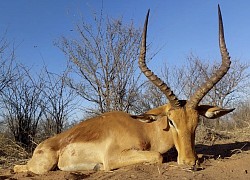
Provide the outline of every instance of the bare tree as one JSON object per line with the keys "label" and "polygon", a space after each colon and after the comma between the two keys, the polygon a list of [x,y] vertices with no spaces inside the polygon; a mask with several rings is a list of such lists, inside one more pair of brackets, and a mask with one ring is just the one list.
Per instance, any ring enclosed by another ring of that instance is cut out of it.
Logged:
{"label": "bare tree", "polygon": [[162,92],[153,84],[149,81],[146,81],[142,86],[140,93],[138,93],[138,100],[134,103],[133,112],[136,114],[142,114],[147,111],[153,108],[158,107],[166,103],[166,98]]}
{"label": "bare tree", "polygon": [[237,128],[246,128],[250,129],[250,99],[246,100],[246,101],[239,104],[238,103],[237,112],[233,113],[233,117],[232,118],[234,123],[234,127]]}
{"label": "bare tree", "polygon": [[42,92],[43,94],[44,99],[46,102],[46,104],[44,108],[45,110],[45,119],[42,124],[43,125],[43,129],[45,133],[45,136],[50,136],[56,134],[61,133],[64,128],[65,128],[65,124],[67,123],[70,113],[75,110],[75,94],[72,89],[68,88],[67,83],[66,85],[67,78],[67,74],[66,70],[62,75],[59,75],[51,73],[45,68],[43,77],[39,78],[44,79],[45,85]]}
{"label": "bare tree", "polygon": [[13,71],[13,69],[15,69],[14,65],[13,67],[13,62],[15,58],[15,53],[14,49],[10,48],[10,43],[8,42],[6,38],[6,34],[8,32],[5,32],[5,33],[0,39],[0,92],[12,81],[15,75]]}
{"label": "bare tree", "polygon": [[94,27],[84,22],[78,24],[76,28],[79,35],[79,39],[71,39],[63,37],[58,45],[63,52],[67,55],[71,64],[72,72],[71,78],[69,82],[70,87],[74,89],[84,99],[92,103],[89,107],[86,108],[86,112],[93,114],[97,114],[114,110],[130,111],[135,103],[140,87],[138,81],[140,74],[135,72],[138,68],[137,62],[139,51],[140,31],[134,28],[133,22],[126,26],[121,19],[114,20],[109,18],[104,20],[101,14],[101,18],[94,18],[95,23]]}
{"label": "bare tree", "polygon": [[[211,64],[207,61],[203,60],[198,57],[192,54],[187,57],[187,61],[186,65],[179,68],[175,68],[169,71],[169,69],[163,71],[163,77],[168,79],[171,85],[176,88],[179,95],[181,97],[184,99],[189,99],[191,94],[197,89],[199,84],[206,81],[217,68],[218,70],[218,63]],[[250,74],[246,71],[249,67],[250,64],[243,63],[238,60],[232,60],[232,64],[230,70],[220,82],[214,86],[204,98],[203,101],[204,103],[208,103],[222,107],[232,106],[238,100],[243,98],[243,94],[246,90],[248,86]],[[166,74],[165,72],[170,73]]]}
{"label": "bare tree", "polygon": [[1,96],[1,100],[3,108],[2,114],[4,118],[7,122],[8,126],[16,141],[22,145],[27,151],[31,151],[35,146],[32,142],[37,132],[37,127],[39,122],[42,118],[44,111],[44,104],[42,94],[42,90],[44,87],[44,83],[38,79],[39,80],[35,80],[30,74],[26,67],[19,66],[15,69],[16,73],[15,80],[8,84],[8,86],[2,91]]}
{"label": "bare tree", "polygon": [[[1,36],[0,41],[0,94],[2,94],[4,90],[5,89],[6,89],[9,84],[11,84],[14,79],[16,75],[15,72],[15,68],[16,68],[13,62],[14,62],[15,56],[14,51],[15,53],[14,49],[10,48],[10,44],[7,40],[6,37],[6,33],[8,32],[6,32]],[[1,119],[0,122],[1,125],[5,123],[5,121]],[[3,108],[0,99],[0,105],[1,109]]]}
{"label": "bare tree", "polygon": [[[240,62],[239,60],[234,60],[228,74],[224,77],[223,81],[220,81],[211,91],[208,95],[206,100],[212,103],[223,107],[228,107],[242,102],[242,100],[246,100],[246,98],[244,98],[248,88],[250,75],[246,70],[249,68],[250,64]],[[212,69],[217,68],[217,64],[210,69]]]}

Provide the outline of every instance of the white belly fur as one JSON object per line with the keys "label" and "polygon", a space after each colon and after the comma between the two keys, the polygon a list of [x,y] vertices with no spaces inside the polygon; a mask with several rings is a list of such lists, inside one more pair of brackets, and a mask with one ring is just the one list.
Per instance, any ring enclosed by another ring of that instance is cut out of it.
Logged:
{"label": "white belly fur", "polygon": [[96,165],[101,164],[103,165],[105,170],[105,154],[106,154],[109,147],[110,143],[109,141],[104,141],[100,143],[89,142],[73,143],[68,145],[59,152],[58,168],[61,170],[66,171],[72,171],[89,170],[93,170]]}

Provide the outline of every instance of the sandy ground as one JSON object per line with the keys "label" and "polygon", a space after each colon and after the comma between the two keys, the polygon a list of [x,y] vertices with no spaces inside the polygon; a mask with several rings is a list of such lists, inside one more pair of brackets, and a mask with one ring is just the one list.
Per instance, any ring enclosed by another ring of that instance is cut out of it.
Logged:
{"label": "sandy ground", "polygon": [[201,164],[197,171],[193,171],[186,167],[178,166],[176,162],[176,151],[172,150],[165,155],[165,162],[160,165],[153,164],[149,165],[143,164],[132,165],[115,170],[111,172],[106,172],[98,171],[100,172],[88,171],[74,172],[52,171],[43,175],[38,175],[31,173],[13,173],[11,167],[0,169],[0,179],[7,179],[16,180],[14,179],[26,180],[30,179],[35,180],[63,180],[97,179],[109,179],[113,180],[134,179],[153,179],[157,180],[166,179],[176,179],[180,180],[185,179],[224,179],[222,180],[231,179],[235,179],[250,180],[250,141],[242,141],[240,142],[220,142],[219,144],[209,145],[196,145],[196,149],[200,159]]}

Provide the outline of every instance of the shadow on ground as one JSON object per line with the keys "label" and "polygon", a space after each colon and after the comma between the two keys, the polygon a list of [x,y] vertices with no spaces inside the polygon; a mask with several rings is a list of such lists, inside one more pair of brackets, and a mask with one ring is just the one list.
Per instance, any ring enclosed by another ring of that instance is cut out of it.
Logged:
{"label": "shadow on ground", "polygon": [[[222,144],[206,145],[201,144],[197,144],[195,147],[197,154],[201,154],[200,161],[201,163],[206,159],[228,158],[232,156],[234,154],[241,153],[241,152],[250,150],[250,143],[249,141],[246,141],[242,142],[238,142]],[[163,155],[164,157],[164,162],[178,161],[177,160],[177,156],[178,154],[175,148],[170,149],[167,153]]]}

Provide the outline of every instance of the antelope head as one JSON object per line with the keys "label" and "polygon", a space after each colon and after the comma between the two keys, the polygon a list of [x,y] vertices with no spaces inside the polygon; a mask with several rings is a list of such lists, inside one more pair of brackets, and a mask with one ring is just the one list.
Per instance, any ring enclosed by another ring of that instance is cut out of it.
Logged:
{"label": "antelope head", "polygon": [[197,159],[194,146],[195,146],[195,131],[198,124],[199,119],[199,115],[212,119],[222,116],[234,110],[235,109],[223,109],[218,107],[207,105],[199,105],[200,102],[205,95],[220,81],[230,68],[230,63],[231,63],[229,54],[227,50],[224,35],[223,25],[221,13],[219,5],[218,6],[219,28],[219,45],[222,61],[220,68],[216,71],[214,73],[207,81],[202,84],[190,98],[189,100],[179,100],[175,94],[171,90],[169,86],[165,83],[150,70],[147,66],[145,61],[146,53],[146,40],[149,11],[148,11],[145,22],[143,31],[142,38],[139,61],[139,66],[141,70],[148,79],[165,94],[170,103],[149,111],[144,115],[151,115],[156,116],[165,117],[168,122],[169,127],[165,130],[172,132],[172,136],[174,141],[174,144],[178,152],[178,163],[181,164],[195,165]]}

